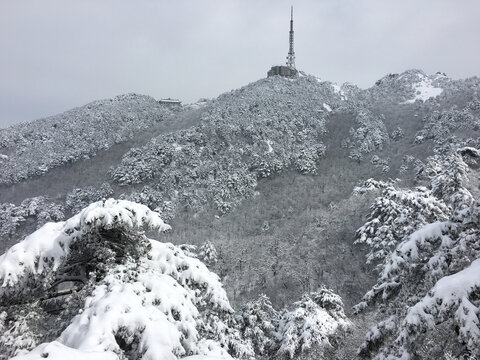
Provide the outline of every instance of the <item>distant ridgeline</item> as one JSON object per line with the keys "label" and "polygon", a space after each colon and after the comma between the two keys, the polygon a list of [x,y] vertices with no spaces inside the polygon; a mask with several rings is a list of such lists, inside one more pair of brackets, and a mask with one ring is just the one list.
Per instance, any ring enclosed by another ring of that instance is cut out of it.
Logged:
{"label": "distant ridgeline", "polygon": [[293,20],[293,5],[291,11],[291,15],[289,37],[289,51],[287,57],[287,61],[286,65],[280,65],[272,66],[270,70],[267,72],[267,76],[269,77],[277,75],[285,77],[292,77],[296,76],[298,72],[295,67],[294,39]]}

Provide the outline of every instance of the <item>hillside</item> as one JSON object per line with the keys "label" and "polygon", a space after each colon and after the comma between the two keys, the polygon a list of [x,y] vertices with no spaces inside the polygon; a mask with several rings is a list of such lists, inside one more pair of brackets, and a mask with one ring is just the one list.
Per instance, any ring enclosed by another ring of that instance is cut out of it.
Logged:
{"label": "hillside", "polygon": [[97,152],[109,149],[114,145],[132,139],[139,132],[148,129],[172,115],[171,111],[158,103],[152,97],[129,94],[105,100],[99,100],[54,116],[16,125],[0,130],[0,156],[3,170],[0,179],[0,184],[11,184],[30,178],[43,175],[51,169],[95,156]]}
{"label": "hillside", "polygon": [[[171,224],[173,229],[164,238],[187,251],[186,245],[214,244],[218,261],[209,265],[221,278],[230,301],[235,309],[265,293],[277,309],[325,286],[341,296],[347,313],[355,323],[351,339],[336,339],[337,354],[329,357],[353,356],[369,327],[396,309],[398,319],[388,333],[388,321],[378,326],[378,332],[397,341],[390,349],[413,348],[410,343],[400,342],[402,316],[408,313],[405,303],[415,304],[422,295],[406,300],[388,288],[399,282],[386,266],[404,240],[430,223],[451,221],[442,231],[452,239],[463,238],[477,230],[473,208],[479,191],[477,162],[480,130],[480,79],[452,80],[443,74],[427,75],[419,70],[409,70],[401,74],[389,74],[365,91],[351,84],[338,85],[305,74],[293,79],[274,77],[262,79],[203,103],[201,107],[186,107],[174,113],[147,96],[128,95],[92,103],[56,116],[0,130],[0,202],[0,238],[3,248],[10,246],[49,221],[64,221],[92,203],[111,196],[145,205]],[[476,255],[465,250],[462,254],[467,260],[456,268],[445,266],[425,283],[413,276],[413,270],[402,268],[411,283],[420,283],[417,294],[425,294],[440,279],[465,268],[476,259]],[[366,359],[385,351],[370,335],[373,344],[361,345]],[[393,299],[391,308],[376,295],[380,288]],[[367,314],[354,316],[352,306],[364,301],[360,310],[371,309]],[[417,351],[420,357],[429,358],[434,348],[426,346],[426,350]],[[455,343],[448,351],[465,351],[459,348]],[[435,333],[425,343],[442,337]]]}

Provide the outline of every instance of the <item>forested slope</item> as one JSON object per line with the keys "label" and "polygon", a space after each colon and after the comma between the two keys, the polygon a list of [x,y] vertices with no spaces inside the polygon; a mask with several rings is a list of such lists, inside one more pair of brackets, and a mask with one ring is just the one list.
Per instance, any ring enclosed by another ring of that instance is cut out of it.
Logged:
{"label": "forested slope", "polygon": [[[204,103],[200,109],[185,108],[176,114],[160,107],[151,97],[126,97],[137,105],[127,117],[123,106],[107,112],[120,119],[121,144],[110,133],[91,131],[95,150],[82,150],[69,161],[61,161],[61,167],[31,172],[39,163],[22,162],[35,150],[23,141],[22,150],[12,158],[13,144],[37,126],[44,130],[50,120],[2,130],[5,153],[1,165],[14,175],[12,161],[22,169],[15,185],[3,185],[0,212],[0,237],[5,244],[12,244],[48,221],[60,221],[77,213],[91,203],[110,196],[140,203],[159,213],[174,229],[164,236],[187,254],[198,256],[220,275],[231,303],[237,308],[273,305],[277,310],[286,305],[294,312],[269,312],[276,335],[254,346],[257,356],[297,357],[319,346],[327,358],[354,356],[358,347],[364,358],[398,356],[429,358],[439,352],[432,344],[448,337],[451,341],[443,349],[453,356],[476,353],[478,320],[468,315],[479,311],[475,278],[463,291],[468,301],[462,311],[456,298],[448,298],[439,289],[452,283],[446,278],[460,272],[473,273],[478,246],[476,208],[480,120],[479,79],[452,80],[440,73],[429,76],[417,69],[398,74],[389,74],[366,91],[348,83],[341,86],[304,74],[294,79],[275,77],[263,79]],[[291,305],[287,305],[325,286],[341,296],[353,325],[350,336],[305,344],[301,337],[289,344],[282,342],[293,328],[292,314],[318,313],[313,303],[321,303],[317,293]],[[64,160],[66,144],[44,146]],[[246,305],[247,300],[255,301],[262,292],[271,300]],[[422,319],[428,314],[428,327],[419,328],[415,319]],[[49,130],[46,143],[55,143],[55,131]],[[448,307],[434,307],[435,300],[441,298]],[[72,127],[83,127],[73,116]],[[97,145],[107,138],[107,150]],[[374,326],[361,346],[369,325]],[[356,310],[364,315],[353,315],[352,305]],[[210,260],[207,249],[216,254]],[[85,149],[81,139],[78,149]],[[454,327],[460,328],[456,339]]]}

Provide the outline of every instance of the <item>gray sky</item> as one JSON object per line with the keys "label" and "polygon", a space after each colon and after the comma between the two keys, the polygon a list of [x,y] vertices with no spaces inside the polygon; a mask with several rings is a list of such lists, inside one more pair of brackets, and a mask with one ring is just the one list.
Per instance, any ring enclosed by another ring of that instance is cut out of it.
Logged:
{"label": "gray sky", "polygon": [[274,0],[176,0],[0,0],[0,127],[55,114],[94,100],[131,92],[150,95],[156,98],[169,97],[179,98],[185,102],[192,102],[202,97],[210,98],[263,77],[271,65],[283,63],[288,50],[288,34],[290,3],[295,7],[295,47],[297,68],[326,80],[342,83],[348,81],[365,88],[387,73],[419,68],[430,74],[441,70],[454,79],[480,75],[480,49],[478,37],[480,33],[480,0],[474,0]]}

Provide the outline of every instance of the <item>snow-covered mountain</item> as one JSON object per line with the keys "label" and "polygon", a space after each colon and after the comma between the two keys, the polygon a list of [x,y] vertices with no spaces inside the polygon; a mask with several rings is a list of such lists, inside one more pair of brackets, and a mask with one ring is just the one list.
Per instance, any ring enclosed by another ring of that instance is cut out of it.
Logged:
{"label": "snow-covered mountain", "polygon": [[[220,276],[231,304],[248,315],[231,327],[251,343],[234,343],[244,350],[230,353],[296,358],[303,353],[331,358],[350,358],[358,347],[365,358],[403,353],[430,359],[437,350],[433,345],[422,348],[414,341],[434,342],[443,338],[437,332],[459,325],[463,348],[454,341],[445,348],[451,353],[474,354],[476,320],[469,315],[478,305],[474,279],[464,292],[474,308],[449,318],[451,311],[462,311],[460,307],[432,308],[437,297],[454,305],[457,297],[446,297],[442,286],[451,286],[452,280],[437,281],[461,271],[473,274],[477,243],[476,199],[478,194],[477,169],[480,127],[480,79],[453,80],[442,74],[427,75],[418,69],[387,75],[367,90],[348,83],[340,86],[302,73],[298,78],[270,77],[172,113],[150,97],[130,95],[93,103],[57,116],[0,130],[1,175],[0,238],[8,247],[51,220],[57,223],[73,216],[92,203],[113,197],[145,205],[171,224],[173,229],[163,237],[176,245],[183,255],[203,258]],[[416,327],[412,338],[405,335],[426,312],[435,317],[424,338]],[[323,319],[325,327],[301,322],[308,318]],[[253,341],[252,328],[269,335]],[[340,336],[353,322],[353,335],[344,339]],[[307,336],[297,335],[303,325],[313,329]],[[439,331],[434,322],[449,319]],[[354,304],[365,315],[353,315]],[[284,313],[273,309],[288,305]],[[423,256],[412,257],[411,248]],[[342,297],[349,320],[344,317]],[[462,261],[447,260],[461,255]],[[203,248],[198,253],[190,245]],[[253,310],[257,320],[249,320]],[[304,336],[317,340],[309,343]]]}

